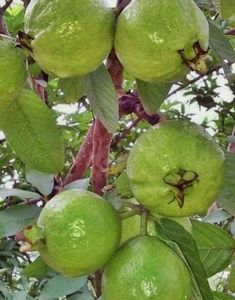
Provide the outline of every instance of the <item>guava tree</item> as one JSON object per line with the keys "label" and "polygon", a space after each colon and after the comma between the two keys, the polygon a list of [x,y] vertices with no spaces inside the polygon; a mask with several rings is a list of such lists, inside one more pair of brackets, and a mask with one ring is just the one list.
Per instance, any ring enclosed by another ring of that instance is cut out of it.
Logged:
{"label": "guava tree", "polygon": [[233,0],[173,0],[169,1],[151,0],[118,0],[114,8],[104,0],[56,0],[0,1],[0,299],[12,299],[129,300],[136,299],[170,300],[213,300],[234,299],[235,287],[234,237],[235,233],[235,81],[234,76],[235,50],[235,5]]}

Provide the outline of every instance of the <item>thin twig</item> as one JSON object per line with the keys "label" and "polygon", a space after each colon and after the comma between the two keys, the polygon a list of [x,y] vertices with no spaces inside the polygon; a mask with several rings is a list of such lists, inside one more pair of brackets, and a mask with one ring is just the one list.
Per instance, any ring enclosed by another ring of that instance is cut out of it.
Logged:
{"label": "thin twig", "polygon": [[13,0],[5,0],[5,4],[4,5],[0,7],[0,15],[4,15],[3,14],[8,8],[11,4],[12,4]]}
{"label": "thin twig", "polygon": [[130,126],[129,126],[120,133],[121,134],[116,135],[111,144],[111,148],[115,148],[119,142],[125,138],[130,132],[133,128],[137,126],[137,125],[142,119],[140,118],[135,119],[133,122],[132,122]]}
{"label": "thin twig", "polygon": [[195,83],[206,76],[211,75],[212,73],[217,71],[223,67],[220,65],[218,65],[216,66],[212,69],[210,70],[205,74],[200,75],[191,80],[186,83],[187,84],[182,85],[174,90],[170,93],[168,94],[167,98],[168,98],[173,95],[182,90]]}

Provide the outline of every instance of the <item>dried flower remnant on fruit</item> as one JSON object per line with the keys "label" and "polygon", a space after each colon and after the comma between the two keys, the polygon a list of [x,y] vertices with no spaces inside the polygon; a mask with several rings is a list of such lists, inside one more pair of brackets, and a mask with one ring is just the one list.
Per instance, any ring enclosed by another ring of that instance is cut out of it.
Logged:
{"label": "dried flower remnant on fruit", "polygon": [[169,185],[176,188],[177,192],[172,191],[173,195],[173,200],[172,200],[168,202],[169,204],[176,200],[177,201],[180,208],[182,208],[184,204],[185,196],[185,189],[192,186],[196,180],[197,183],[198,179],[198,175],[196,172],[189,170],[179,170],[177,173],[173,174],[170,173],[166,175],[163,179],[164,182]]}

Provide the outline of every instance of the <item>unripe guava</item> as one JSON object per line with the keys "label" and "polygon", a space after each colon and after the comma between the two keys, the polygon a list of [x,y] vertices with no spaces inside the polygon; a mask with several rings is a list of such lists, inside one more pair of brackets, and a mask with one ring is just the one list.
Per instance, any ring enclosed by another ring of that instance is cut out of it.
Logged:
{"label": "unripe guava", "polygon": [[104,271],[102,279],[102,288],[104,300],[168,300],[172,299],[177,300],[191,300],[191,281],[190,274],[185,264],[178,254],[168,246],[160,240],[154,237],[141,236],[132,239],[123,245],[123,246],[108,263]]}
{"label": "unripe guava", "polygon": [[114,19],[112,11],[107,5],[105,0],[81,0],[77,1],[69,0],[66,1],[62,0],[53,1],[43,0],[32,0],[26,10],[25,19],[25,32],[33,38],[31,43],[32,53],[33,57],[43,70],[49,73],[53,73],[60,77],[66,77],[84,75],[96,69],[102,62],[109,52],[112,47],[113,39],[113,29]]}
{"label": "unripe guava", "polygon": [[182,57],[182,54],[185,59],[191,60],[199,58],[198,48],[203,51],[207,51],[208,47],[209,31],[208,23],[206,18],[202,12],[192,0],[173,0],[169,1],[155,0],[132,0],[130,4],[126,7],[120,15],[117,22],[115,40],[115,48],[118,56],[121,62],[128,72],[137,78],[146,81],[171,80],[176,78],[185,68]]}
{"label": "unripe guava", "polygon": [[221,0],[221,12],[222,18],[229,21],[229,25],[232,27],[235,27],[235,1],[233,0]]}
{"label": "unripe guava", "polygon": [[224,170],[224,153],[216,142],[205,131],[202,127],[187,121],[179,120],[172,120],[158,125],[142,134],[137,140],[132,149],[127,162],[127,173],[130,185],[136,200],[148,209],[153,215],[158,214],[170,217],[180,217],[206,213],[208,208],[213,202],[220,191],[223,182]]}
{"label": "unripe guava", "polygon": [[15,47],[15,43],[8,38],[0,37],[0,107],[9,104],[10,101],[14,100],[25,84],[26,80],[26,71],[24,59],[25,59],[25,55],[21,49]]}
{"label": "unripe guava", "polygon": [[93,193],[82,190],[69,190],[60,193],[48,202],[41,212],[37,224],[42,230],[45,238],[38,243],[38,249],[43,259],[50,267],[66,276],[79,276],[93,272],[105,265],[114,254],[120,242],[121,228],[121,223],[118,215],[111,205],[101,197]]}

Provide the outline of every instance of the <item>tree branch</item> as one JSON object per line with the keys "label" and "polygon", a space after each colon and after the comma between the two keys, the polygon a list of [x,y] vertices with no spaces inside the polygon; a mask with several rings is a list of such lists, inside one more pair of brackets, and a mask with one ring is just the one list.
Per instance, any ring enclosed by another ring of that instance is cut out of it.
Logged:
{"label": "tree branch", "polygon": [[24,4],[24,8],[26,9],[29,4],[31,0],[22,0]]}
{"label": "tree branch", "polygon": [[121,12],[132,0],[117,0],[117,8],[118,10],[117,11],[119,15]]}
{"label": "tree branch", "polygon": [[88,131],[86,136],[81,147],[69,172],[63,183],[63,187],[64,186],[76,180],[81,179],[84,175],[85,171],[91,166],[92,157],[93,141],[94,122],[94,120],[92,125]]}
{"label": "tree branch", "polygon": [[0,14],[3,15],[3,14],[11,4],[12,4],[13,0],[5,0],[5,4],[4,5],[0,7]]}
{"label": "tree branch", "polygon": [[13,0],[5,0],[5,4],[4,5],[0,7],[0,34],[9,35],[9,33],[3,18],[4,13],[11,4],[12,4]]}
{"label": "tree branch", "polygon": [[112,134],[109,133],[100,121],[101,120],[97,119],[96,118],[95,123],[93,139],[93,149],[92,172],[92,180],[93,192],[98,193],[96,194],[102,195],[104,186],[107,184],[107,178],[108,160],[108,156],[112,139]]}

